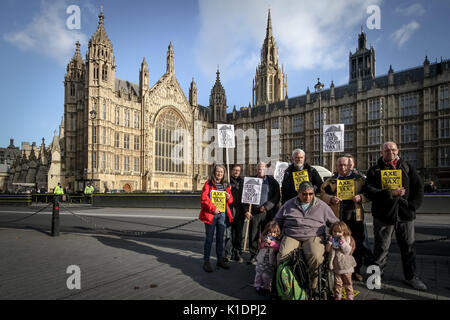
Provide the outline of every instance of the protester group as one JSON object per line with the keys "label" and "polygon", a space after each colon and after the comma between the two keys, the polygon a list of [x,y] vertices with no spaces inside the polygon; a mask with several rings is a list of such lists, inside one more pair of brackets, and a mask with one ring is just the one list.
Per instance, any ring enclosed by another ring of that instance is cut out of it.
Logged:
{"label": "protester group", "polygon": [[[201,195],[201,210],[199,218],[205,224],[205,234],[203,268],[205,272],[214,272],[210,259],[215,233],[216,268],[230,269],[230,261],[243,262],[243,242],[248,241],[249,258],[246,263],[255,266],[254,288],[259,294],[268,295],[274,290],[272,280],[277,266],[295,249],[301,248],[308,266],[311,288],[316,293],[318,282],[317,268],[324,262],[325,255],[329,255],[329,266],[334,274],[334,300],[343,300],[342,287],[346,290],[346,299],[354,300],[353,281],[364,281],[361,271],[362,266],[377,265],[383,278],[392,237],[394,232],[400,250],[405,283],[417,290],[427,290],[426,285],[417,277],[414,225],[417,210],[423,202],[424,185],[415,168],[401,157],[397,144],[389,140],[381,146],[381,158],[366,172],[367,176],[357,170],[354,156],[347,154],[339,156],[336,162],[336,171],[324,181],[315,168],[306,162],[304,150],[293,149],[291,163],[285,171],[281,186],[274,177],[266,174],[267,166],[262,162],[257,164],[255,177],[262,179],[261,197],[258,205],[250,205],[242,202],[244,180],[241,176],[241,165],[232,165],[228,182],[225,165],[214,165],[210,179],[205,182]],[[372,249],[368,240],[363,204],[370,201],[373,220],[374,245]],[[227,204],[220,210],[213,203],[211,197],[212,191],[225,191]],[[246,230],[246,219],[248,223],[248,234]]]}

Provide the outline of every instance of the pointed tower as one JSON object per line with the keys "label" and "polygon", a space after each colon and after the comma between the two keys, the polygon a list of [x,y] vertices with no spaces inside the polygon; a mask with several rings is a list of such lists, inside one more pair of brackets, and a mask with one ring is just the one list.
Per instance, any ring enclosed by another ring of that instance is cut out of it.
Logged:
{"label": "pointed tower", "polygon": [[140,96],[143,97],[143,93],[147,90],[149,89],[149,71],[147,63],[145,57],[144,57],[142,62],[141,65],[139,79],[139,84]]}
{"label": "pointed tower", "polygon": [[221,123],[226,123],[226,96],[225,91],[221,83],[220,78],[220,74],[219,69],[217,69],[216,76],[216,81],[211,91],[210,98],[210,112],[211,114],[210,121],[215,124],[220,122]]}
{"label": "pointed tower", "polygon": [[116,67],[112,44],[107,35],[104,26],[104,17],[102,10],[99,15],[99,23],[96,31],[89,41],[88,50],[86,57],[86,63],[88,71],[89,86],[93,85],[108,88],[114,89],[115,73]]}
{"label": "pointed tower", "polygon": [[192,81],[190,85],[189,92],[189,102],[192,108],[197,106],[197,91],[196,84],[194,80],[194,78],[192,78]]}
{"label": "pointed tower", "polygon": [[67,144],[63,149],[67,151],[64,155],[64,163],[69,171],[76,169],[70,166],[75,163],[75,159],[79,158],[81,155],[76,153],[76,146],[83,146],[84,132],[83,128],[81,126],[84,121],[85,113],[85,98],[86,65],[82,58],[80,51],[81,44],[78,40],[75,45],[75,52],[73,57],[67,67],[67,72],[65,76],[64,83],[65,88],[64,95],[64,118],[65,120],[64,127],[67,131],[67,138],[61,141]]}
{"label": "pointed tower", "polygon": [[263,104],[275,102],[283,100],[285,98],[284,91],[285,87],[284,83],[285,79],[283,72],[278,62],[278,51],[275,40],[273,36],[270,9],[269,8],[266,32],[266,36],[261,52],[261,61],[256,71],[253,87],[254,106],[257,106]]}
{"label": "pointed tower", "polygon": [[169,74],[173,74],[174,72],[174,52],[172,43],[170,42],[168,49],[167,56],[167,62],[166,73]]}
{"label": "pointed tower", "polygon": [[361,27],[361,32],[358,36],[358,47],[353,55],[350,50],[349,59],[349,83],[356,81],[361,76],[361,80],[368,79],[374,79],[376,70],[375,67],[375,53],[373,47],[371,46],[369,51],[366,46],[367,41],[365,32],[363,31],[363,27]]}

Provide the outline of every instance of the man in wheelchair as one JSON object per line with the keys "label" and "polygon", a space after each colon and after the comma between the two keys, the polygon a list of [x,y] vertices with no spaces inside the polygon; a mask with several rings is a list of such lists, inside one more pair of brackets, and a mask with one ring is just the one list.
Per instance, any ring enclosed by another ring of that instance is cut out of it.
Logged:
{"label": "man in wheelchair", "polygon": [[315,196],[314,187],[310,182],[305,181],[300,184],[297,196],[287,201],[279,210],[274,219],[281,228],[283,237],[281,241],[279,252],[277,258],[277,263],[287,258],[291,252],[298,248],[302,250],[309,269],[311,288],[312,292],[317,292],[319,266],[324,262],[326,227],[331,225],[339,220],[327,204]]}

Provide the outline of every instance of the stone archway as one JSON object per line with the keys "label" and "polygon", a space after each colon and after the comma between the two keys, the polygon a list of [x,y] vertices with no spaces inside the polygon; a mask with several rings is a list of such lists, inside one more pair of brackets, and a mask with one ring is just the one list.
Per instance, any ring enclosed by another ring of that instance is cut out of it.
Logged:
{"label": "stone archway", "polygon": [[124,188],[125,192],[130,193],[132,190],[131,186],[129,185],[131,184],[125,184],[123,187],[123,190]]}

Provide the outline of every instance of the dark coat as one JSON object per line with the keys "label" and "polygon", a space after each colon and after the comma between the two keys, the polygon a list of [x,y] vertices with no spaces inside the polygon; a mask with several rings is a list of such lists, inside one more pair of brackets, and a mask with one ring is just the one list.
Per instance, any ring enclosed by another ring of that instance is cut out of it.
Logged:
{"label": "dark coat", "polygon": [[230,177],[231,192],[234,200],[231,206],[231,210],[233,218],[233,219],[240,218],[244,219],[244,215],[245,209],[241,201],[242,199],[243,185],[244,179],[240,177],[236,178]]}
{"label": "dark coat", "polygon": [[390,190],[382,190],[381,183],[381,170],[385,170],[389,169],[384,162],[381,156],[375,165],[368,169],[364,195],[372,201],[372,215],[378,219],[386,223],[394,223],[399,220],[404,221],[413,221],[416,217],[416,210],[422,205],[424,194],[423,182],[414,167],[404,160],[400,158],[397,164],[397,169],[402,169],[402,185],[406,191],[404,197],[393,197]]}
{"label": "dark coat", "polygon": [[[297,191],[295,190],[295,186],[292,173],[298,171],[292,163],[285,171],[282,182],[281,193],[282,193],[281,202],[283,205],[287,201],[297,196]],[[314,185],[316,194],[320,194],[320,188],[323,182],[323,181],[317,170],[306,163],[304,163],[304,170],[307,170],[310,182]]]}
{"label": "dark coat", "polygon": [[[263,205],[265,208],[267,213],[268,219],[269,220],[270,220],[274,217],[277,212],[279,208],[280,196],[280,187],[277,181],[271,176],[266,176],[269,180],[269,188],[268,199]],[[249,207],[249,205],[248,204],[244,204],[245,211],[248,211]]]}

